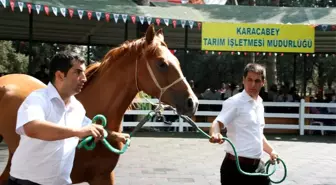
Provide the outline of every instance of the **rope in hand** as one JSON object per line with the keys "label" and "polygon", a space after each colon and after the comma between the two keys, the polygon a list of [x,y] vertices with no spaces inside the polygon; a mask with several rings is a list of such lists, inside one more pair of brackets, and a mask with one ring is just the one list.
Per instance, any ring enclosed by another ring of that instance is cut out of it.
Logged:
{"label": "rope in hand", "polygon": [[[287,175],[287,169],[286,165],[282,159],[278,157],[276,162],[274,163],[274,167],[272,172],[268,173],[269,168],[272,163],[270,159],[265,163],[266,171],[265,173],[249,173],[242,170],[239,163],[239,159],[234,144],[226,137],[221,138],[226,141],[230,144],[233,149],[236,160],[236,165],[239,172],[245,175],[252,176],[269,176],[273,175],[278,167],[277,163],[281,163],[284,167],[284,174],[283,178],[278,181],[274,181],[270,179],[271,182],[278,184],[282,182],[286,179]],[[159,114],[163,111],[165,107],[161,104],[155,104],[146,99],[150,104],[158,106],[154,111],[150,111],[143,120],[142,119],[139,123],[130,134],[131,137],[149,120],[154,116]],[[125,153],[128,148],[130,144],[130,138],[126,142],[123,148],[119,150],[110,145],[106,139],[107,135],[108,135],[106,130],[104,130],[104,138],[102,141],[105,146],[112,152],[117,154],[121,154]],[[92,136],[88,136],[79,143],[78,148],[83,148],[83,147],[87,150],[93,150],[96,145]],[[205,136],[210,139],[211,137],[197,126],[195,122],[189,117],[183,115],[179,115],[185,120],[193,127],[203,134]],[[104,128],[105,128],[107,123],[106,119],[103,115],[97,114],[93,119],[93,123],[96,123],[100,119]],[[170,108],[176,113],[175,109],[169,106]]]}
{"label": "rope in hand", "polygon": [[[108,135],[106,128],[104,131],[104,138],[102,141],[102,142],[106,148],[113,152],[117,154],[121,154],[125,153],[125,152],[129,146],[131,140],[129,139],[126,140],[126,144],[124,146],[121,150],[119,150],[110,145],[108,141],[106,139]],[[95,144],[93,136],[89,136],[84,139],[78,144],[77,148],[84,148],[87,150],[93,150],[96,146],[96,142]],[[93,124],[94,124],[99,120],[101,121],[102,125],[104,128],[106,127],[107,121],[104,115],[98,114],[92,120]]]}
{"label": "rope in hand", "polygon": [[[278,184],[284,181],[287,176],[287,169],[286,165],[282,159],[281,158],[277,158],[277,160],[274,164],[274,168],[273,168],[272,172],[268,173],[269,168],[272,163],[271,164],[271,160],[268,160],[265,164],[266,169],[266,173],[249,173],[242,170],[240,166],[238,156],[234,144],[226,137],[221,138],[226,141],[230,144],[233,149],[234,154],[236,159],[236,165],[239,172],[245,175],[252,176],[269,176],[273,175],[278,167],[277,163],[281,163],[284,167],[284,174],[283,178],[278,181],[273,181],[271,178],[270,181],[276,184]],[[210,139],[212,137],[206,133],[196,125],[194,121],[188,117],[183,115],[180,116],[184,119],[192,126],[200,132],[205,136]]]}

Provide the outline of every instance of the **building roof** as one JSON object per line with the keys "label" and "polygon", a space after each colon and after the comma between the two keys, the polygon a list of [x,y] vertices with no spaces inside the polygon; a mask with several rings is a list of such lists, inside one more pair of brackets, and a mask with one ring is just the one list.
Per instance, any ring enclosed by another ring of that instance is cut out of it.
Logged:
{"label": "building roof", "polygon": [[[175,48],[184,48],[185,44],[185,30],[182,26],[192,27],[188,32],[188,42],[187,47],[191,49],[201,49],[201,31],[198,27],[200,22],[224,22],[247,23],[255,23],[312,24],[319,25],[315,28],[322,31],[316,31],[316,48],[318,52],[327,51],[336,51],[336,32],[331,30],[336,30],[336,8],[330,8],[272,7],[252,6],[233,6],[179,4],[152,2],[152,6],[139,6],[131,0],[97,0],[93,1],[71,0],[52,0],[48,1],[36,0],[30,0],[14,1],[14,10],[10,4],[10,0],[5,0],[6,4],[5,9],[0,2],[0,15],[1,19],[0,30],[0,39],[5,40],[29,40],[29,30],[30,20],[32,20],[32,36],[33,41],[42,42],[54,42],[74,44],[109,45],[115,46],[120,44],[127,39],[132,39],[136,38],[138,24],[148,24],[149,19],[152,23],[157,24],[157,20],[164,29],[165,39],[170,47]],[[44,8],[45,4],[49,9],[49,14],[47,15]],[[127,16],[127,21],[125,24],[122,14]],[[73,10],[73,16],[70,18],[70,10]],[[110,15],[110,20],[107,22],[107,15]],[[38,5],[41,5],[39,12],[37,11]],[[115,15],[118,18],[116,23],[114,19]],[[79,16],[80,10],[84,15]],[[57,9],[57,16],[53,11]],[[87,16],[92,13],[91,19]],[[32,14],[28,13],[30,9]],[[63,14],[65,9],[65,17]]]}

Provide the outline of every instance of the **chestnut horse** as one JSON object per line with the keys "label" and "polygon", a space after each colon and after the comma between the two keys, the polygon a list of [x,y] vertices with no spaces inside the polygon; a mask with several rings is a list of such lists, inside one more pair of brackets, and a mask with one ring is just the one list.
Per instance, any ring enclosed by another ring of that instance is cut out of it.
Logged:
{"label": "chestnut horse", "polygon": [[[155,32],[153,25],[150,25],[144,37],[133,41],[123,43],[121,46],[111,50],[107,53],[101,63],[96,63],[88,67],[86,73],[88,80],[82,92],[75,96],[83,105],[87,112],[87,116],[91,118],[98,114],[102,114],[106,116],[107,120],[107,129],[113,131],[121,131],[121,121],[125,112],[131,104],[137,94],[141,90],[154,97],[159,98],[162,102],[175,107],[178,113],[191,116],[196,112],[198,105],[198,100],[191,88],[183,76],[178,59],[170,52],[164,40],[163,33],[161,29]],[[19,136],[15,132],[16,117],[18,108],[27,95],[34,90],[47,87],[36,79],[27,75],[21,74],[11,74],[0,78],[0,135],[2,135],[9,148],[9,157],[7,165],[4,172],[0,177],[0,185],[4,184],[9,175],[10,163],[13,154],[19,143]],[[94,150],[90,151],[83,149],[77,149],[75,157],[74,166],[71,175],[73,183],[87,182],[91,185],[113,185],[115,180],[113,171],[117,164],[120,155],[110,152],[100,141]],[[116,143],[110,137],[108,140],[112,146],[120,150],[123,143]]]}

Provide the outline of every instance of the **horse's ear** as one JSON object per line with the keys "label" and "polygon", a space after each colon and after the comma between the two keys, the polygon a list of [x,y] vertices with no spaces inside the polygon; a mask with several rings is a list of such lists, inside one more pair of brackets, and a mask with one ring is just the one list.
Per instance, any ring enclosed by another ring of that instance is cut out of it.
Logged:
{"label": "horse's ear", "polygon": [[156,33],[157,36],[163,41],[164,41],[164,37],[163,30],[161,27]]}
{"label": "horse's ear", "polygon": [[154,25],[153,24],[149,25],[149,27],[147,29],[146,34],[145,38],[146,36],[146,42],[149,44],[152,42],[155,36],[155,34]]}

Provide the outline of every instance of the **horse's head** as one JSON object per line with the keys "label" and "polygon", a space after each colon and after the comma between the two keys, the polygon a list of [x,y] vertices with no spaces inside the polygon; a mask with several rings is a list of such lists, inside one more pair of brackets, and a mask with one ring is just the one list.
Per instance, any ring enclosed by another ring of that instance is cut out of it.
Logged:
{"label": "horse's head", "polygon": [[136,78],[137,88],[152,96],[156,97],[163,102],[172,106],[175,107],[178,113],[190,116],[194,114],[198,107],[198,100],[190,86],[186,80],[181,70],[179,61],[169,50],[165,42],[163,33],[161,29],[155,32],[153,25],[150,25],[147,30],[144,39],[143,37],[145,43],[142,50],[142,53],[137,57],[136,66],[137,80]]}

